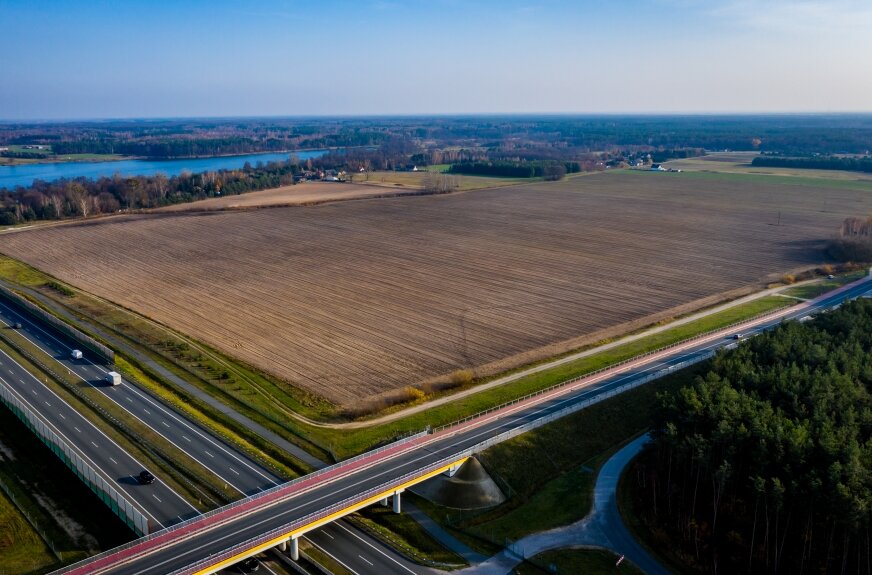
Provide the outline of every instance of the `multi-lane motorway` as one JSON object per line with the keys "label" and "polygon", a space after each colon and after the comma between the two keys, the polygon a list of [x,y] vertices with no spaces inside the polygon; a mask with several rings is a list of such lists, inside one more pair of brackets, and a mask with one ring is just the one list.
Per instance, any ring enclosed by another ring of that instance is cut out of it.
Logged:
{"label": "multi-lane motorway", "polygon": [[[103,382],[110,369],[86,356],[76,361],[69,356],[75,344],[62,335],[35,322],[0,299],[0,322],[7,330],[19,322],[22,326],[18,333],[53,358],[61,367],[96,389],[124,410],[180,449],[242,496],[254,494],[283,482],[276,474],[185,417],[130,381],[114,387]],[[159,472],[153,485],[139,485],[134,476],[147,467],[133,458],[34,376],[3,353],[0,357],[0,379],[35,412],[40,414],[83,457],[148,517],[152,531],[199,515],[198,511],[162,481]],[[313,532],[308,539],[354,572],[362,575],[397,571],[420,574],[430,571],[402,558],[347,524],[342,524],[340,532],[326,533]]]}
{"label": "multi-lane motorway", "polygon": [[[347,505],[366,494],[380,493],[467,455],[485,440],[532,422],[596,395],[605,393],[654,373],[692,360],[733,342],[732,335],[738,330],[747,336],[771,327],[786,319],[796,319],[866,293],[872,285],[864,281],[846,287],[812,302],[806,302],[728,331],[714,333],[628,363],[613,371],[609,371],[507,407],[437,433],[421,437],[396,450],[377,455],[346,471],[315,478],[304,486],[279,490],[280,496],[263,498],[264,502],[218,516],[195,520],[175,535],[146,540],[113,556],[99,558],[100,573],[150,575],[189,571],[192,565],[215,562],[230,552],[237,556],[248,548],[272,544],[297,529],[301,520],[336,505]],[[93,563],[80,569],[95,569],[97,564]],[[264,534],[272,534],[273,539],[263,540]]]}

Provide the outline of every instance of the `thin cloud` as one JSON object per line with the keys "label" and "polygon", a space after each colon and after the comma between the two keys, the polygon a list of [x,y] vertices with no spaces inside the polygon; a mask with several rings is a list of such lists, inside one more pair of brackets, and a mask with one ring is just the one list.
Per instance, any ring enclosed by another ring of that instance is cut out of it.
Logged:
{"label": "thin cloud", "polygon": [[731,0],[711,7],[710,12],[714,17],[739,26],[764,31],[786,33],[830,33],[862,31],[867,34],[872,26],[872,5],[868,1],[848,0],[773,0],[766,2],[747,0]]}

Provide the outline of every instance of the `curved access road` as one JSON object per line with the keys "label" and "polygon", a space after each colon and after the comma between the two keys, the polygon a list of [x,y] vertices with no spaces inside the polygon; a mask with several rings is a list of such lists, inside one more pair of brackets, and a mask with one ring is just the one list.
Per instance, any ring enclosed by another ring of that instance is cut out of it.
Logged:
{"label": "curved access road", "polygon": [[369,454],[347,465],[298,481],[182,524],[173,530],[155,534],[136,543],[96,557],[67,569],[68,573],[105,573],[133,575],[164,575],[168,573],[210,573],[338,518],[353,509],[375,502],[396,491],[457,464],[489,442],[495,442],[536,426],[571,407],[589,403],[590,398],[609,396],[633,383],[650,380],[652,374],[666,373],[676,367],[710,355],[713,351],[735,343],[732,337],[737,331],[749,336],[772,327],[787,319],[801,319],[807,314],[840,304],[844,300],[865,294],[872,286],[865,278],[819,298],[722,331],[703,336],[494,410],[432,434],[424,434],[390,448]]}

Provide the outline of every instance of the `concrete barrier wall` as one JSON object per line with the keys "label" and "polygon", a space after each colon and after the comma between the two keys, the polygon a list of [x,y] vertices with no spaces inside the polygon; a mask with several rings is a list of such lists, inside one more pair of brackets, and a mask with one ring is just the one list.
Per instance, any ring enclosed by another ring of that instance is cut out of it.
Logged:
{"label": "concrete barrier wall", "polygon": [[4,384],[0,381],[0,400],[58,457],[118,516],[138,535],[147,535],[149,531],[147,518],[137,509],[76,452],[44,422],[42,418],[30,409]]}
{"label": "concrete barrier wall", "polygon": [[114,365],[115,355],[112,350],[36,305],[26,299],[5,286],[0,284],[0,297],[14,306],[22,313],[33,316],[69,337],[81,345],[83,349],[90,352],[91,359],[100,359],[108,365]]}

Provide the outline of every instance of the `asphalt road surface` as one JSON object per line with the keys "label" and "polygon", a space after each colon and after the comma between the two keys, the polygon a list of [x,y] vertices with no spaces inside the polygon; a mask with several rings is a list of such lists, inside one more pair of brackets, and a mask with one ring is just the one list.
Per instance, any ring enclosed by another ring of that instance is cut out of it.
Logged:
{"label": "asphalt road surface", "polygon": [[[63,335],[33,319],[0,300],[0,320],[8,329],[17,322],[22,324],[19,334],[54,358],[62,367],[97,389],[123,409],[180,449],[243,496],[258,492],[280,484],[282,479],[269,470],[210,433],[132,382],[125,380],[118,386],[109,386],[103,379],[110,369],[86,356],[79,360],[73,360],[70,355],[76,344]],[[349,525],[344,524],[341,531],[319,536],[319,531],[314,531],[307,536],[315,544],[360,575],[374,575],[386,572],[385,568],[403,565],[404,572],[429,573],[433,571],[412,563]],[[139,486],[130,475],[118,479],[133,504],[138,502],[153,524],[152,529],[169,526],[197,515],[197,510],[158,479],[153,485]],[[108,460],[111,465],[103,467],[110,470],[123,465],[133,476],[146,467],[134,461],[116,444],[115,450]],[[78,453],[100,460],[98,453],[105,441],[91,443],[92,439],[78,434],[68,436],[70,445],[82,446]],[[97,429],[58,397],[50,406],[62,405],[77,416],[74,429]],[[45,402],[37,402],[31,408],[50,422],[59,417]],[[24,368],[14,364],[23,379],[25,374],[35,380]],[[40,383],[46,392],[52,393]]]}
{"label": "asphalt road surface", "polygon": [[[485,440],[597,395],[605,393],[650,374],[708,354],[713,350],[734,343],[733,332],[721,332],[624,364],[617,373],[604,373],[514,405],[436,434],[429,435],[411,442],[400,451],[374,457],[374,461],[365,461],[361,466],[338,477],[328,476],[306,489],[295,489],[267,505],[259,505],[226,521],[208,520],[191,528],[187,536],[154,548],[148,553],[101,572],[134,575],[155,575],[173,572],[238,546],[237,551],[259,537],[274,530],[289,531],[289,526],[295,521],[373,489],[397,484],[410,474],[421,474],[467,453]],[[872,287],[869,283],[863,282],[811,303],[804,303],[740,328],[746,337],[769,328],[786,319],[796,319],[864,293]],[[124,551],[129,558],[135,548]]]}

